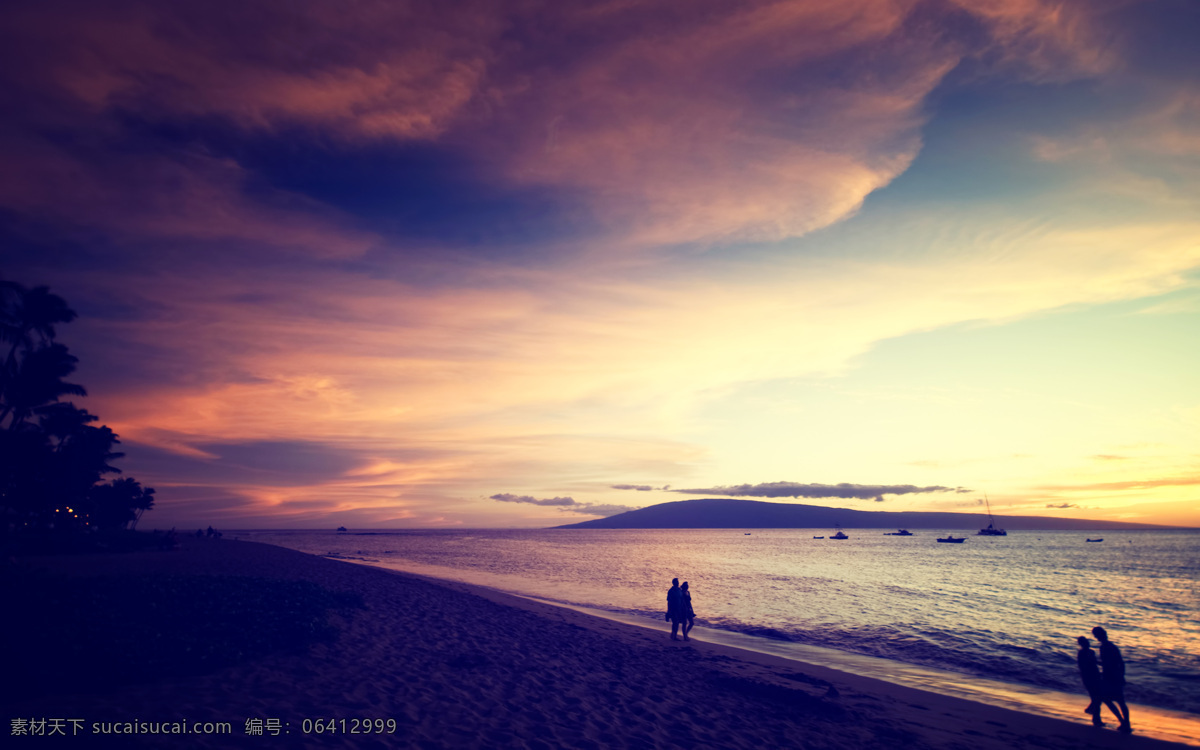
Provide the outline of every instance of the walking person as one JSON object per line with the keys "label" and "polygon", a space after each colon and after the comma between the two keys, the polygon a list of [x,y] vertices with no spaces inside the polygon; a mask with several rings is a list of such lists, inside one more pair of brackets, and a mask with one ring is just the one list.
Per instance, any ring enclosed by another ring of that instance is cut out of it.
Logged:
{"label": "walking person", "polygon": [[1089,639],[1081,635],[1077,640],[1079,648],[1077,655],[1077,662],[1081,678],[1091,700],[1085,712],[1091,714],[1093,725],[1098,727],[1105,726],[1101,716],[1101,705],[1107,705],[1120,722],[1123,718],[1113,701],[1106,698],[1105,687],[1095,652],[1091,649]]}
{"label": "walking person", "polygon": [[684,581],[681,586],[681,612],[683,619],[683,625],[682,634],[684,642],[689,640],[688,634],[694,626],[694,622],[695,614],[692,605],[692,600],[688,582]]}
{"label": "walking person", "polygon": [[682,589],[680,588],[678,578],[673,578],[671,587],[667,593],[667,607],[666,618],[672,622],[671,640],[678,640],[678,633],[680,626],[683,622],[682,595]]}
{"label": "walking person", "polygon": [[1132,733],[1129,711],[1124,698],[1125,672],[1125,665],[1119,648],[1108,639],[1108,635],[1103,627],[1097,626],[1092,629],[1092,633],[1100,643],[1099,651],[1102,670],[1102,683],[1105,693],[1104,697],[1107,702],[1115,702],[1120,709],[1118,716],[1120,723],[1117,730],[1126,733]]}

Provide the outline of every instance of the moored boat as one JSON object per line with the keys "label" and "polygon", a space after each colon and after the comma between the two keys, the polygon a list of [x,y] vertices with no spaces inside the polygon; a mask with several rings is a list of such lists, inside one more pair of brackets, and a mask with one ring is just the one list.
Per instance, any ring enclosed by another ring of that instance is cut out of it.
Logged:
{"label": "moored boat", "polygon": [[935,540],[939,543],[954,543],[959,544],[965,542],[965,537],[961,538],[956,538],[949,534],[946,538],[938,538]]}
{"label": "moored boat", "polygon": [[894,536],[914,536],[911,532],[906,529],[900,529],[895,532],[885,532],[884,536],[885,535]]}

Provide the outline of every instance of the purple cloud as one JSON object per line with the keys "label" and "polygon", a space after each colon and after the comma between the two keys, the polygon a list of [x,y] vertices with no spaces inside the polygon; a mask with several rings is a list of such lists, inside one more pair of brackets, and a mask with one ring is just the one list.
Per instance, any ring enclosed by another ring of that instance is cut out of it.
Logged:
{"label": "purple cloud", "polygon": [[572,507],[560,508],[562,511],[582,514],[608,517],[636,509],[632,507],[616,504],[601,504],[579,503]]}
{"label": "purple cloud", "polygon": [[783,481],[751,485],[721,486],[706,488],[678,489],[669,491],[686,494],[719,495],[736,497],[811,498],[873,499],[877,502],[883,502],[883,495],[922,494],[940,492],[964,492],[969,490],[942,486],[886,485],[864,485],[845,483],[833,485],[811,483],[807,484]]}
{"label": "purple cloud", "polygon": [[619,514],[634,509],[633,507],[615,504],[596,504],[579,502],[570,497],[557,497],[540,499],[527,495],[516,495],[509,493],[501,493],[490,496],[490,499],[502,502],[522,503],[543,506],[557,507],[560,511],[605,517]]}
{"label": "purple cloud", "polygon": [[490,499],[502,502],[522,503],[543,506],[575,506],[579,504],[571,497],[557,497],[540,499],[525,495],[520,496],[509,493],[503,493],[490,496]]}

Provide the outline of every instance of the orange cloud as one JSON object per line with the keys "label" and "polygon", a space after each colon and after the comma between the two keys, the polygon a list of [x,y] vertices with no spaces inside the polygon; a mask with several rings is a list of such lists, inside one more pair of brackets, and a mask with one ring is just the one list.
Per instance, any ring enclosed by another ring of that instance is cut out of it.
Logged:
{"label": "orange cloud", "polygon": [[298,122],[362,134],[406,138],[426,138],[438,135],[477,90],[490,50],[503,28],[502,15],[485,2],[443,13],[416,3],[356,2],[352,12],[338,2],[254,4],[215,2],[196,9],[130,0],[98,6],[69,0],[9,14],[11,30],[33,62],[23,71],[43,85],[70,95],[96,109],[117,108],[158,117],[223,116],[247,128],[271,128]]}
{"label": "orange cloud", "polygon": [[[955,49],[902,28],[907,12],[902,3],[863,0],[849,3],[762,3],[751,6],[714,6],[688,17],[653,16],[563,69],[551,71],[527,91],[510,98],[534,127],[506,168],[512,178],[524,183],[568,185],[584,190],[592,208],[622,240],[640,246],[727,239],[774,240],[803,234],[853,214],[868,193],[886,184],[907,167],[919,147],[920,102],[958,59]],[[591,15],[563,13],[560,24],[571,31],[593,22]],[[872,63],[858,54],[870,48]],[[507,142],[515,134],[500,132]]]}
{"label": "orange cloud", "polygon": [[1182,487],[1200,485],[1200,477],[1185,477],[1175,477],[1113,482],[1102,482],[1074,485],[1048,485],[1037,488],[1046,491],[1057,492],[1070,491],[1068,492],[1147,490],[1163,487]]}
{"label": "orange cloud", "polygon": [[1153,183],[1162,172],[1170,172],[1175,179],[1185,180],[1194,186],[1200,183],[1192,163],[1200,154],[1200,89],[1190,86],[1184,87],[1164,86],[1151,82],[1138,82],[1139,92],[1144,101],[1137,107],[1112,115],[1102,122],[1091,123],[1073,132],[1056,136],[1037,136],[1032,139],[1032,153],[1043,161],[1061,163],[1086,163],[1124,170],[1126,174],[1150,173],[1149,179],[1143,179],[1134,186],[1135,191],[1162,196],[1166,192]]}
{"label": "orange cloud", "polygon": [[999,56],[1005,63],[1028,71],[1039,80],[1070,80],[1083,75],[1094,75],[1113,69],[1120,61],[1113,28],[1107,28],[1100,20],[1108,11],[1130,4],[1127,0],[950,0],[960,7],[986,22],[995,45],[986,51]]}

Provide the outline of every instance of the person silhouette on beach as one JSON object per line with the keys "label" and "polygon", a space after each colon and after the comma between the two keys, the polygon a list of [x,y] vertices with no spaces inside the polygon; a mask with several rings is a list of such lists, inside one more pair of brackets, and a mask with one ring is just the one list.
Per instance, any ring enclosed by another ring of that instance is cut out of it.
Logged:
{"label": "person silhouette on beach", "polygon": [[673,578],[671,587],[667,593],[667,611],[666,616],[672,623],[671,640],[678,640],[678,632],[683,620],[682,611],[682,589],[680,588],[678,578]]}
{"label": "person silhouette on beach", "polygon": [[1079,648],[1077,655],[1077,662],[1081,678],[1091,700],[1085,712],[1092,715],[1092,725],[1099,727],[1104,725],[1101,715],[1101,705],[1107,705],[1119,721],[1123,721],[1123,717],[1114,702],[1106,698],[1106,692],[1098,661],[1095,652],[1091,649],[1089,640],[1084,636],[1078,636],[1077,641]]}
{"label": "person silhouette on beach", "polygon": [[694,620],[695,614],[692,605],[691,595],[688,582],[684,581],[681,586],[681,614],[683,622],[682,635],[684,642],[689,640],[688,634],[694,626]]}
{"label": "person silhouette on beach", "polygon": [[1132,732],[1129,711],[1124,698],[1125,672],[1125,665],[1119,648],[1108,639],[1108,635],[1103,627],[1097,626],[1092,629],[1092,633],[1100,643],[1100,661],[1102,668],[1102,683],[1104,691],[1104,697],[1107,702],[1115,702],[1120,709],[1117,717],[1121,720],[1117,730],[1127,733]]}

